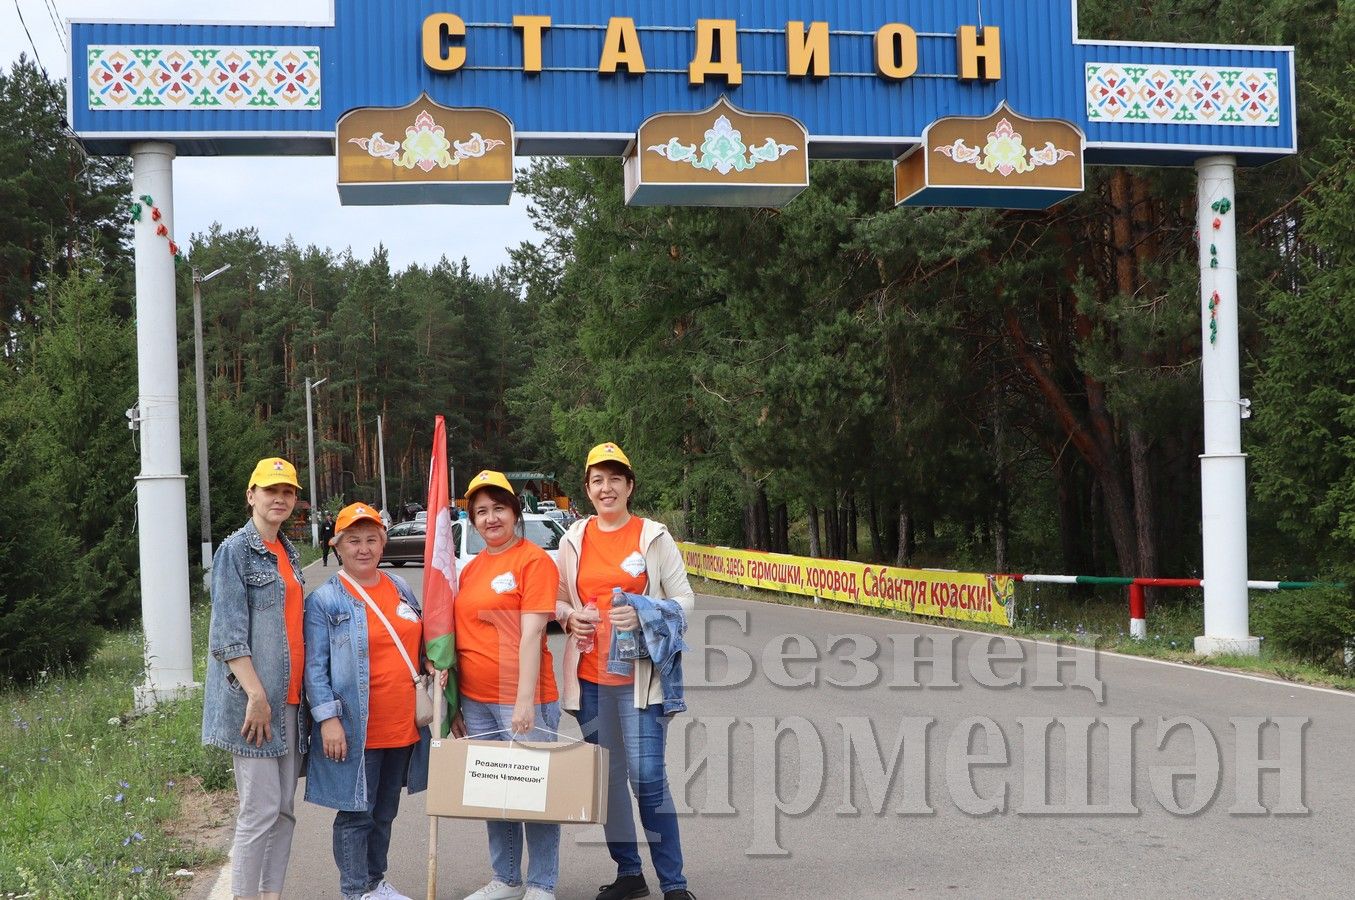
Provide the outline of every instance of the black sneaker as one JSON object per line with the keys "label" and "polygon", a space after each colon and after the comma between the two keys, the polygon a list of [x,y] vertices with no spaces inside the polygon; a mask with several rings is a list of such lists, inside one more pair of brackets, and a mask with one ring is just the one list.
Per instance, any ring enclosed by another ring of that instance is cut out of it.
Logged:
{"label": "black sneaker", "polygon": [[613,883],[601,886],[595,900],[628,900],[648,896],[650,892],[643,875],[624,875],[618,877]]}
{"label": "black sneaker", "polygon": [[664,900],[696,900],[695,895],[685,888],[676,890],[668,891],[664,892]]}

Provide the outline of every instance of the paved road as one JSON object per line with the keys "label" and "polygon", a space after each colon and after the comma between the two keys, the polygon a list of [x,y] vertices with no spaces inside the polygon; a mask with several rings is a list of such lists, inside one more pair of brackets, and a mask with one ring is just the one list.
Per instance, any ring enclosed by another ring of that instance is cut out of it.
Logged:
{"label": "paved road", "polygon": [[[1065,648],[1078,665],[1048,666],[1053,647],[1021,640],[1024,661],[987,661],[985,635],[863,616],[700,596],[686,669],[690,715],[675,720],[669,751],[669,771],[676,774],[688,876],[698,897],[863,897],[1036,895],[1243,896],[1348,895],[1355,876],[1354,696],[1252,678]],[[299,802],[299,826],[286,895],[293,899],[337,896],[337,874],[330,855],[331,812]],[[485,832],[480,822],[441,820],[439,898],[462,898],[488,878]],[[614,873],[596,827],[569,827],[563,832],[560,899],[588,898]],[[405,797],[395,831],[390,879],[409,895],[424,897],[428,827],[422,796]],[[1237,747],[1256,746],[1255,718],[1285,721],[1262,732],[1261,756],[1289,758],[1289,772],[1263,772],[1257,790],[1238,778]],[[1204,769],[1220,768],[1214,800],[1195,814],[1170,814],[1164,804],[1191,805],[1197,778],[1179,778],[1171,796],[1171,770],[1197,771],[1193,725],[1198,728]],[[936,645],[954,647],[954,688],[943,669],[904,658],[915,639],[919,658]],[[862,647],[877,646],[878,678],[843,659],[857,647],[856,638],[831,645],[836,635],[859,635]],[[1092,731],[1086,776],[1077,764],[1081,716],[1112,723]],[[1088,791],[1088,803],[1114,806],[1114,812],[1049,811]],[[1005,752],[1005,764],[965,766],[965,753]],[[1159,720],[1187,718],[1158,750]],[[745,659],[752,667],[736,688],[712,685],[739,671]],[[1235,814],[1248,797],[1271,812],[1263,815]],[[905,749],[890,784],[891,754],[902,732]],[[1003,797],[1002,811],[980,813],[986,798]],[[1091,689],[1072,686],[1079,677],[1101,687],[1101,703]],[[1047,772],[1047,804],[1032,786]],[[845,733],[858,737],[854,753],[844,751]],[[1043,721],[1052,717],[1058,722],[1044,741]],[[970,746],[967,720],[980,719]],[[420,568],[401,570],[417,585]],[[995,686],[1019,674],[1021,686]],[[902,687],[915,674],[921,688]]]}

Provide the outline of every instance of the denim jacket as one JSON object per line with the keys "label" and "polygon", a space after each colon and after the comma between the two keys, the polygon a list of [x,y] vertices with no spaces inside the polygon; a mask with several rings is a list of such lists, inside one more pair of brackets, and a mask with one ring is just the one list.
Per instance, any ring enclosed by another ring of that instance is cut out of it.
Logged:
{"label": "denim jacket", "polygon": [[[266,547],[252,519],[220,544],[213,559],[208,661],[203,711],[202,742],[244,757],[280,757],[286,753],[285,716],[290,669],[290,652],[284,616],[285,590],[276,558]],[[228,667],[228,661],[249,655],[272,708],[272,739],[259,747],[247,742],[241,733],[248,697]],[[310,723],[304,696],[300,705],[297,746],[305,755]],[[297,553],[286,536],[279,537],[298,579],[304,578]]]}
{"label": "denim jacket", "polygon": [[[682,652],[689,649],[682,638],[687,626],[685,613],[680,603],[673,600],[653,598],[640,594],[625,593],[617,596],[636,609],[647,654],[658,673],[662,691],[664,716],[686,711],[681,660]],[[633,661],[619,656],[617,641],[617,629],[613,628],[607,670],[610,674],[631,675]]]}
{"label": "denim jacket", "polygon": [[[305,670],[306,697],[314,721],[312,739],[319,747],[321,722],[338,717],[343,725],[348,751],[344,761],[332,761],[319,752],[309,761],[305,799],[319,805],[345,811],[366,811],[368,804],[364,751],[369,707],[370,664],[367,606],[363,598],[353,596],[337,574],[313,591],[305,611],[305,635],[308,649]],[[431,733],[427,726],[419,729],[419,742],[411,756],[404,782],[410,794],[426,790]],[[407,583],[397,575],[381,573],[395,584],[401,599],[422,617],[421,604]],[[415,665],[424,663],[422,651]]]}

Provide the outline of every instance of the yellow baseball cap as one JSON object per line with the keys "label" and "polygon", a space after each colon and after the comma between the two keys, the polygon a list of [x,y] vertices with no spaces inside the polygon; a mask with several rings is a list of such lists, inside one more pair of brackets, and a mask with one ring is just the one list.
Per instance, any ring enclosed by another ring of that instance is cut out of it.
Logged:
{"label": "yellow baseball cap", "polygon": [[334,537],[330,541],[331,545],[337,545],[339,536],[343,531],[361,521],[369,521],[373,522],[385,530],[385,524],[376,508],[369,504],[359,502],[348,505],[340,511],[336,520]]}
{"label": "yellow baseball cap", "polygon": [[501,488],[516,496],[515,492],[507,478],[501,472],[490,470],[483,470],[471,480],[464,495],[465,500],[469,501],[473,493],[482,488],[493,486]]}
{"label": "yellow baseball cap", "polygon": [[616,443],[606,442],[596,446],[589,452],[585,465],[585,471],[592,466],[604,462],[617,462],[629,468],[633,468],[627,456]]}
{"label": "yellow baseball cap", "polygon": [[289,484],[300,490],[295,467],[284,459],[274,457],[260,460],[253,471],[249,482],[248,487],[265,487],[278,484]]}

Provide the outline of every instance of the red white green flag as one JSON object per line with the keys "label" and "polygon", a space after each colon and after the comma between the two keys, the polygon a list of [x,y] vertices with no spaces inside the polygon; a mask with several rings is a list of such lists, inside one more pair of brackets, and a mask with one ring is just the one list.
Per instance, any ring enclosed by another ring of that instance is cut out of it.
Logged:
{"label": "red white green flag", "polygon": [[449,499],[449,475],[444,417],[439,414],[436,418],[431,460],[427,509],[427,529],[424,554],[424,633],[427,656],[436,668],[449,671],[445,695],[450,708],[443,728],[445,735],[458,708],[459,697],[455,670],[456,660],[453,608],[457,592],[457,577]]}

